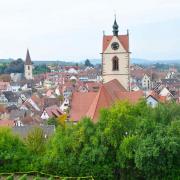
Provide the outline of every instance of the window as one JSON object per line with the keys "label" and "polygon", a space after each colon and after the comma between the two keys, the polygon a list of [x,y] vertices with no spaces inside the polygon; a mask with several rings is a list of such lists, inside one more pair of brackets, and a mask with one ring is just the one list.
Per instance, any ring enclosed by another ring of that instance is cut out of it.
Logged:
{"label": "window", "polygon": [[114,58],[113,56],[112,63],[112,70],[114,71],[118,71],[119,69],[119,60],[117,56],[115,56]]}
{"label": "window", "polygon": [[30,66],[28,66],[28,70],[30,70]]}

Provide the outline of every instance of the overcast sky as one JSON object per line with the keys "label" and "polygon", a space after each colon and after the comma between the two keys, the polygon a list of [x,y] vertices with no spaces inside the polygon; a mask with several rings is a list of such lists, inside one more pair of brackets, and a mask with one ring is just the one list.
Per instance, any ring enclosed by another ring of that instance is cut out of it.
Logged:
{"label": "overcast sky", "polygon": [[100,58],[100,54],[102,47],[102,31],[105,30],[105,34],[112,34],[112,26],[114,19],[114,14],[116,13],[120,34],[125,34],[128,28],[130,32],[130,48],[132,53],[131,57],[145,58],[150,59],[180,59],[180,0],[95,0],[0,0],[0,58],[17,58],[19,57],[24,58],[28,47],[33,60],[82,60],[88,58]]}

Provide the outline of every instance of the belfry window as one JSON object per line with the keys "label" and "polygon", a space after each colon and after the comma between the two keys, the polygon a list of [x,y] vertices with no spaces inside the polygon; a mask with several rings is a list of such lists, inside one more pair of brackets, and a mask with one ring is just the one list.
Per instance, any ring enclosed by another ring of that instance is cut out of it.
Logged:
{"label": "belfry window", "polygon": [[114,71],[118,71],[119,69],[119,60],[117,56],[115,56],[114,58],[113,56],[112,63],[112,70]]}
{"label": "belfry window", "polygon": [[30,70],[30,66],[28,66],[28,70]]}

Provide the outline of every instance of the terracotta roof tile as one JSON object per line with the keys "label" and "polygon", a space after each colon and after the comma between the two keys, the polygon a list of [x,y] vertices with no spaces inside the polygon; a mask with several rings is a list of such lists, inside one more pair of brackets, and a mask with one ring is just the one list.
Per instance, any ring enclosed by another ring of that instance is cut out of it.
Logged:
{"label": "terracotta roof tile", "polygon": [[99,91],[91,105],[87,113],[86,112],[86,116],[91,117],[95,122],[97,119],[99,114],[99,110],[102,108],[106,108],[110,106],[111,104],[112,106],[113,100],[110,94],[109,94],[104,86],[102,86]]}
{"label": "terracotta roof tile", "polygon": [[13,120],[0,120],[0,126],[2,126],[13,127],[15,124]]}
{"label": "terracotta roof tile", "polygon": [[70,118],[71,118],[75,121],[81,120],[80,119],[84,116],[85,116],[89,109],[89,108],[97,94],[99,93],[95,92],[86,92],[82,93],[78,92],[74,92],[72,96],[72,101],[71,105]]}
{"label": "terracotta roof tile", "polygon": [[[128,53],[129,50],[129,39],[128,35],[120,35],[119,34],[118,39],[124,48]],[[109,36],[104,35],[106,36],[103,36],[103,52],[106,50],[113,37],[112,35],[107,35]]]}
{"label": "terracotta roof tile", "polygon": [[57,116],[55,117],[57,117],[63,114],[63,113],[57,105],[55,105],[45,108],[45,110],[47,113],[49,117]]}
{"label": "terracotta roof tile", "polygon": [[140,99],[144,97],[144,95],[143,91],[139,90],[139,91],[124,92],[116,92],[117,95],[119,100],[125,101],[129,101],[131,103],[137,103]]}
{"label": "terracotta roof tile", "polygon": [[137,102],[143,95],[143,91],[131,92],[127,92],[127,90],[120,84],[118,80],[115,79],[111,81],[102,85],[98,93],[89,92],[85,93],[81,93],[77,92],[73,93],[72,100],[72,104],[70,113],[70,117],[75,121],[76,121],[80,120],[83,116],[87,116],[92,118],[94,122],[96,122],[98,118],[99,112],[100,109],[105,108],[110,106],[117,101],[122,99],[123,100],[127,100],[133,103]]}
{"label": "terracotta roof tile", "polygon": [[150,96],[157,100],[158,102],[162,102],[163,103],[167,101],[166,99],[167,97],[166,96],[162,96],[157,93],[156,92],[152,90],[153,91],[150,91],[147,97],[148,98]]}

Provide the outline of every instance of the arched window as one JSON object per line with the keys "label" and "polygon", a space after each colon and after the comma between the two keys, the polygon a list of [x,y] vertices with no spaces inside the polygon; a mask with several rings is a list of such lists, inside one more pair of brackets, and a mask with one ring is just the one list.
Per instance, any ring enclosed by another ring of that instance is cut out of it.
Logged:
{"label": "arched window", "polygon": [[119,69],[119,60],[117,56],[115,56],[114,58],[113,56],[112,63],[112,70],[114,71],[118,71]]}

